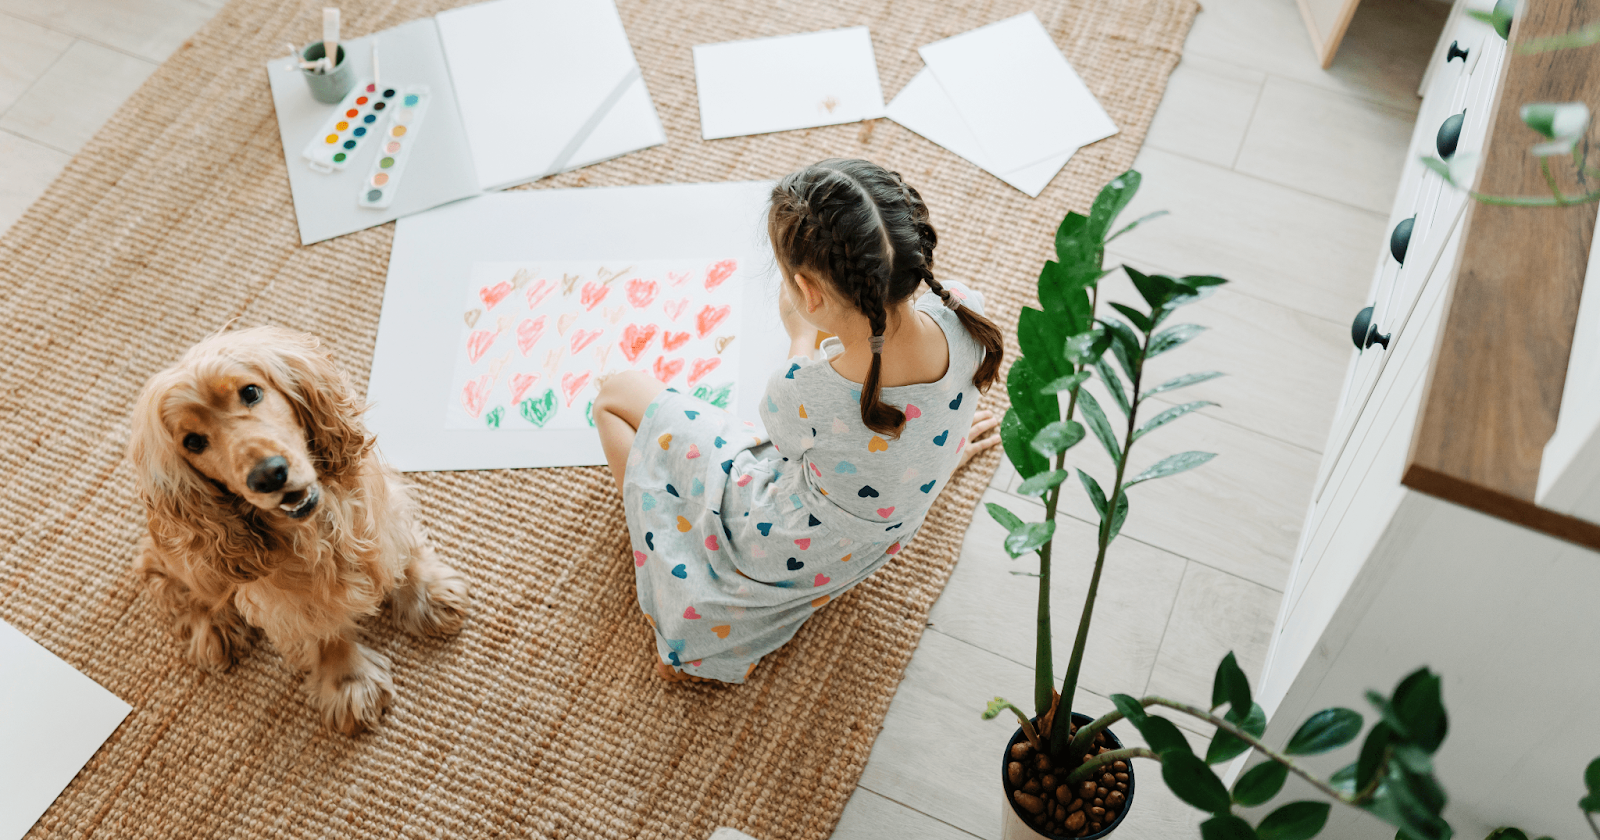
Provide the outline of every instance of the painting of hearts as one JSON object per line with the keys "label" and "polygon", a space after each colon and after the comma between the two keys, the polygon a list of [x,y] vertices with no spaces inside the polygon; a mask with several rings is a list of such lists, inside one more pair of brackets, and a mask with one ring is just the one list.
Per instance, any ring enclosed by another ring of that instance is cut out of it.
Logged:
{"label": "painting of hearts", "polygon": [[742,260],[712,254],[704,258],[645,260],[578,260],[527,262],[476,262],[449,316],[459,334],[454,350],[452,386],[448,395],[441,395],[447,429],[511,438],[517,434],[544,435],[560,432],[590,431],[589,410],[602,380],[620,371],[635,370],[731,409],[741,366],[736,338],[743,330],[746,283]]}

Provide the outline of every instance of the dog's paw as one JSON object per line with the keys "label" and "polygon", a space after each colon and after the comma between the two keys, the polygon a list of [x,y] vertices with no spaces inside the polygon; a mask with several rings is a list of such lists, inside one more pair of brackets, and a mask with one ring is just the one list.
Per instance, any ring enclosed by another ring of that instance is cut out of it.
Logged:
{"label": "dog's paw", "polygon": [[464,578],[452,571],[447,570],[444,576],[430,579],[414,588],[410,598],[396,598],[396,620],[402,629],[415,635],[452,636],[460,632],[472,608],[470,586]]}
{"label": "dog's paw", "polygon": [[331,728],[348,736],[358,735],[377,725],[394,696],[390,660],[385,656],[364,646],[357,645],[342,669],[318,668],[312,675],[312,702],[322,713],[325,723]]}
{"label": "dog's paw", "polygon": [[220,674],[229,670],[238,660],[251,642],[252,630],[237,616],[192,610],[176,617],[173,627],[174,633],[185,646],[187,659],[196,666],[212,674]]}

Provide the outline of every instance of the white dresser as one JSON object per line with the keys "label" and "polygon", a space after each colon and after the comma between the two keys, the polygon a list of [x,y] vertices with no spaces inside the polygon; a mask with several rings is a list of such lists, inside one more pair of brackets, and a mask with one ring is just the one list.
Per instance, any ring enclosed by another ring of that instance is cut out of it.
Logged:
{"label": "white dresser", "polygon": [[[1387,693],[1408,672],[1426,664],[1442,676],[1451,732],[1436,759],[1437,774],[1452,798],[1445,814],[1463,840],[1476,840],[1498,825],[1520,825],[1532,835],[1589,836],[1577,808],[1583,768],[1600,753],[1600,532],[1600,318],[1600,283],[1589,284],[1568,375],[1556,370],[1549,381],[1571,384],[1534,493],[1525,476],[1500,478],[1481,464],[1452,471],[1420,457],[1448,424],[1449,383],[1472,380],[1472,372],[1435,370],[1459,357],[1458,348],[1483,284],[1456,293],[1468,240],[1499,224],[1418,162],[1425,154],[1485,152],[1508,70],[1507,44],[1489,27],[1463,14],[1457,3],[1430,66],[1417,123],[1371,286],[1369,324],[1351,335],[1365,349],[1353,354],[1257,692],[1269,718],[1266,743],[1281,745],[1308,715],[1327,706],[1346,706],[1376,720],[1362,694],[1370,687]],[[1322,838],[1391,838],[1394,830],[1351,808],[1336,808]],[[1549,335],[1503,336],[1504,358],[1552,343]],[[1549,432],[1490,436],[1488,446],[1543,447]],[[1355,759],[1357,743],[1308,762],[1325,775]],[[1494,287],[1506,306],[1519,306],[1514,282]],[[1292,784],[1276,801],[1321,796]],[[1514,736],[1490,741],[1485,735],[1508,727]],[[1246,764],[1231,766],[1230,783]],[[1501,399],[1493,389],[1479,399]]]}

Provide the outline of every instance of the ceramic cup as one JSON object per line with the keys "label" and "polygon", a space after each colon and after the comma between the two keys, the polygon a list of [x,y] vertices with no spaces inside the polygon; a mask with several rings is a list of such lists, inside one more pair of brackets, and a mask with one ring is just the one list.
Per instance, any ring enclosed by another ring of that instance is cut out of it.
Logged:
{"label": "ceramic cup", "polygon": [[[337,49],[337,61],[333,71],[328,73],[319,72],[309,69],[301,70],[314,98],[321,103],[334,104],[341,102],[353,87],[355,82],[355,75],[351,65],[346,60],[346,52],[341,44]],[[317,61],[325,56],[324,42],[318,41],[307,46],[303,52],[304,61]]]}

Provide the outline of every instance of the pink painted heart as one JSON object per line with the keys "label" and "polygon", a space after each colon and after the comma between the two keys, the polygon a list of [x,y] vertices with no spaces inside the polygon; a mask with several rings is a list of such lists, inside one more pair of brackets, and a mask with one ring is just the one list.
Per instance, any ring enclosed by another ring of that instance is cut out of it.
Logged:
{"label": "pink painted heart", "polygon": [[681,286],[690,276],[688,272],[680,273],[668,271],[667,276],[670,284],[674,286]]}
{"label": "pink painted heart", "polygon": [[710,357],[712,358],[697,359],[692,366],[691,371],[688,377],[688,384],[692,386],[707,374],[719,366],[721,362],[721,357]]}
{"label": "pink painted heart", "polygon": [[818,573],[814,579],[814,587],[820,587],[825,585],[831,581],[831,579],[822,573]]}
{"label": "pink painted heart", "polygon": [[892,555],[897,554],[901,549],[901,544],[897,542],[887,549],[887,554]]}
{"label": "pink painted heart", "polygon": [[572,354],[575,355],[594,341],[604,332],[600,329],[586,331],[581,329],[574,330],[570,340],[570,346]]}
{"label": "pink painted heart", "polygon": [[716,535],[710,535],[705,539],[704,544],[708,550],[718,550],[719,544]]}
{"label": "pink painted heart", "polygon": [[503,281],[493,286],[480,288],[478,293],[480,298],[484,303],[486,309],[491,309],[514,290],[513,284],[508,281]]}
{"label": "pink painted heart", "polygon": [[670,319],[676,321],[682,314],[689,305],[690,301],[687,297],[676,301],[668,301],[664,303],[663,309]]}
{"label": "pink painted heart", "polygon": [[580,294],[580,303],[588,310],[593,310],[606,296],[610,290],[609,286],[592,283],[585,283]]}
{"label": "pink painted heart", "polygon": [[550,294],[555,290],[556,284],[550,280],[541,278],[528,288],[525,295],[529,308],[534,310]]}
{"label": "pink painted heart", "polygon": [[690,333],[686,332],[663,332],[662,336],[664,349],[670,351],[676,350],[684,344],[690,337]]}
{"label": "pink painted heart", "polygon": [[744,474],[736,481],[736,485],[742,487],[748,485],[752,478],[750,474]]}
{"label": "pink painted heart", "polygon": [[664,357],[658,357],[653,366],[653,371],[656,377],[663,383],[667,383],[682,370],[685,362],[681,359],[674,359],[669,361]]}
{"label": "pink painted heart", "polygon": [[686,456],[686,459],[695,459],[702,455],[695,444],[691,444],[688,449]]}
{"label": "pink painted heart", "polygon": [[467,348],[469,359],[472,363],[478,362],[494,343],[499,335],[498,331],[477,330],[471,333],[467,341]]}
{"label": "pink painted heart", "polygon": [[811,542],[809,538],[795,539],[794,542],[801,550],[808,550]]}
{"label": "pink painted heart", "polygon": [[641,551],[635,550],[633,554],[636,567],[642,567],[647,560],[647,555]]}
{"label": "pink painted heart", "polygon": [[684,619],[697,620],[703,617],[697,612],[693,606],[689,606],[684,612]]}
{"label": "pink painted heart", "polygon": [[511,377],[510,384],[513,404],[520,402],[523,395],[540,379],[537,374],[518,373]]}
{"label": "pink painted heart", "polygon": [[904,412],[907,419],[915,419],[920,417],[922,413],[918,407],[913,404],[908,403],[905,407]]}
{"label": "pink painted heart", "polygon": [[527,356],[540,339],[546,327],[546,316],[541,316],[534,319],[523,319],[516,328],[518,347],[523,355]]}
{"label": "pink painted heart", "polygon": [[705,287],[708,291],[715,289],[729,278],[737,268],[737,261],[729,259],[720,261],[710,266],[706,274]]}
{"label": "pink painted heart", "polygon": [[472,418],[478,418],[485,405],[494,381],[492,376],[485,374],[467,382],[462,391],[462,404]]}
{"label": "pink painted heart", "polygon": [[635,324],[630,324],[624,328],[619,345],[630,363],[637,362],[638,358],[647,348],[656,334],[657,328],[655,324],[647,324],[642,326]]}
{"label": "pink painted heart", "polygon": [[882,517],[886,519],[891,516],[895,509],[894,505],[886,508],[879,508],[876,512]]}
{"label": "pink painted heart", "polygon": [[562,389],[566,397],[567,404],[570,408],[575,397],[587,384],[591,377],[590,371],[577,375],[570,373],[563,374],[562,381]]}
{"label": "pink painted heart", "polygon": [[696,326],[700,337],[704,338],[731,313],[731,307],[727,305],[719,307],[714,307],[708,304],[696,315]]}
{"label": "pink painted heart", "polygon": [[647,307],[657,296],[660,286],[654,281],[648,281],[638,278],[627,280],[626,289],[626,295],[630,304],[637,308]]}

